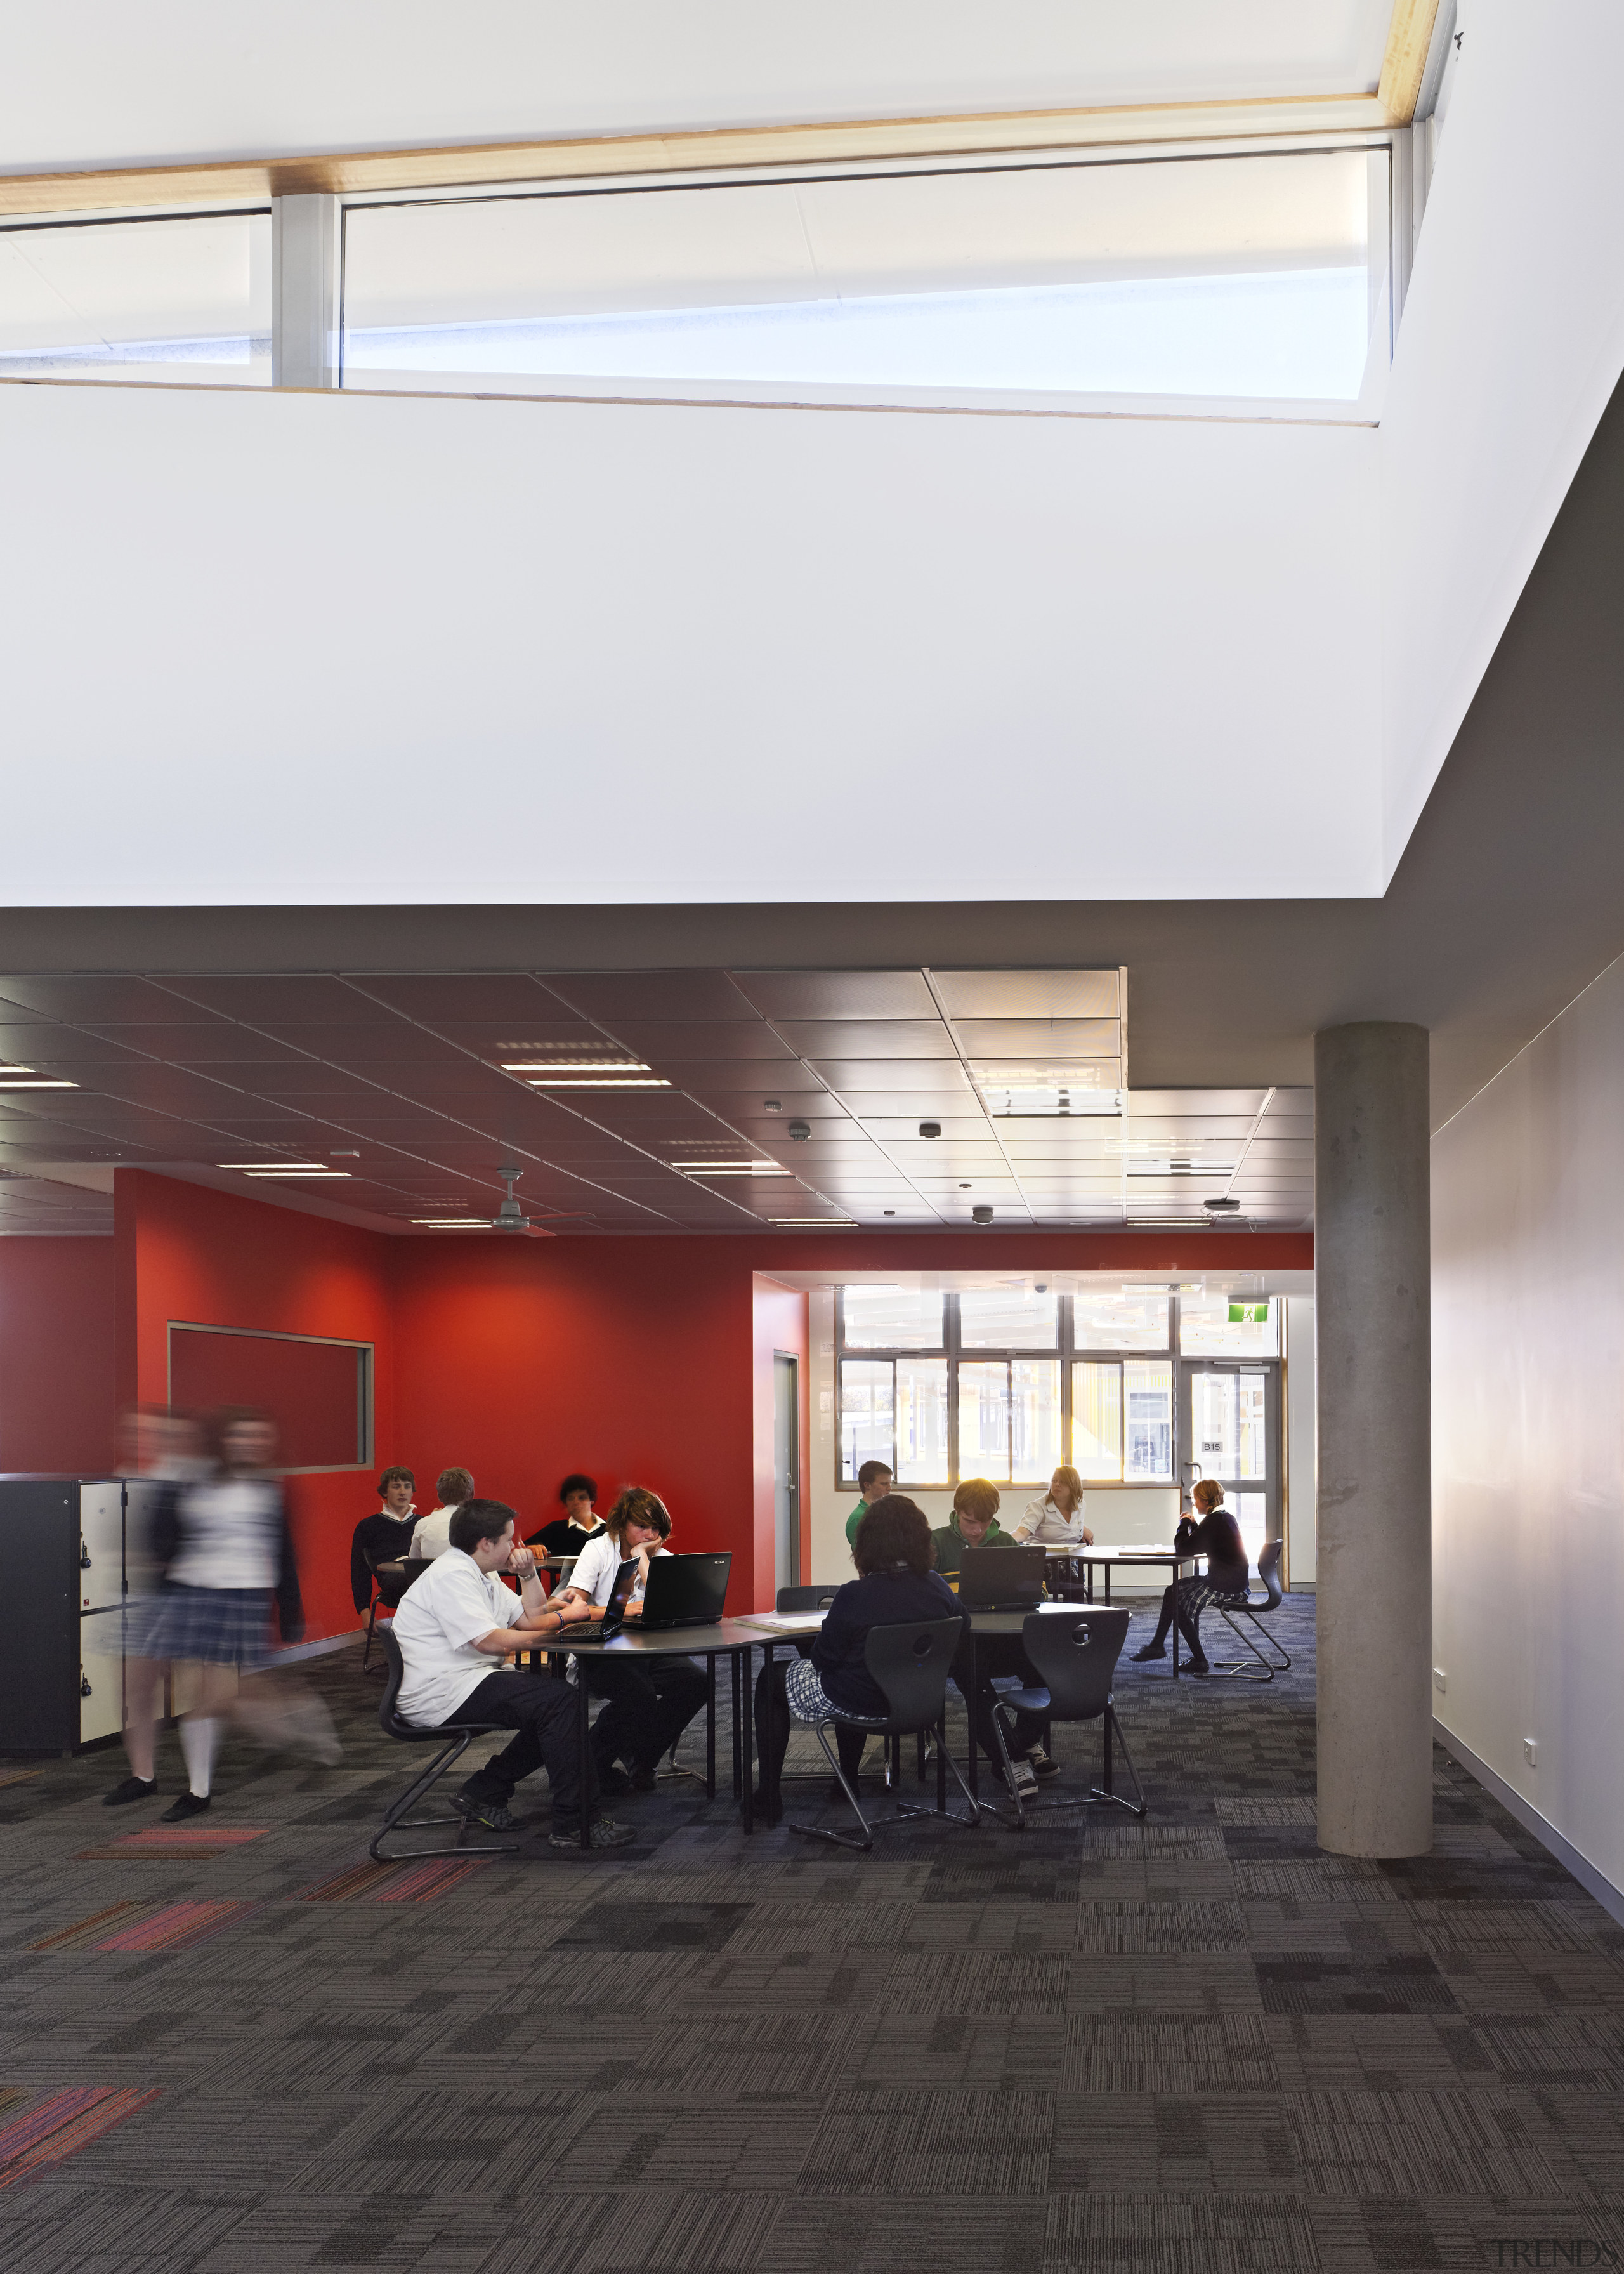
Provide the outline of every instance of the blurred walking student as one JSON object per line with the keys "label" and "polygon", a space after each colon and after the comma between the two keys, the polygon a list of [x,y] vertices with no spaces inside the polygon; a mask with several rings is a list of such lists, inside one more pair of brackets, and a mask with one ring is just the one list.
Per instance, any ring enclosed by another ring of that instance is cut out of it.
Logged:
{"label": "blurred walking student", "polygon": [[407,1553],[413,1558],[432,1560],[446,1553],[450,1544],[450,1525],[456,1510],[472,1497],[475,1490],[473,1475],[464,1467],[450,1467],[441,1472],[435,1485],[439,1506],[417,1522]]}
{"label": "blurred walking student", "polygon": [[312,1696],[275,1700],[241,1683],[266,1662],[274,1600],[284,1645],[302,1638],[303,1615],[282,1487],[267,1471],[275,1449],[274,1426],[260,1412],[237,1407],[210,1416],[204,1425],[204,1445],[212,1466],[207,1480],[170,1486],[161,1496],[154,1514],[151,1547],[160,1582],[144,1613],[139,1659],[133,1662],[128,1744],[133,1773],[103,1799],[106,1805],[125,1805],[156,1792],[153,1727],[164,1667],[184,1665],[195,1676],[195,1698],[180,1723],[179,1734],[189,1787],[163,1814],[163,1822],[179,1822],[210,1807],[213,1764],[227,1716],[242,1721],[265,1743],[277,1743],[303,1737],[325,1758],[337,1757],[329,1721]]}

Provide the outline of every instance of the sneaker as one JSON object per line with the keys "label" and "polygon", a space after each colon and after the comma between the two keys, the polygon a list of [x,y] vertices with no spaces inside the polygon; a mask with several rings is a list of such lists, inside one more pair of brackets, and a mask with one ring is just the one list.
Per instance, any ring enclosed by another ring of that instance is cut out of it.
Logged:
{"label": "sneaker", "polygon": [[1132,1662],[1141,1662],[1166,1658],[1166,1648],[1162,1645],[1150,1644],[1130,1654]]}
{"label": "sneaker", "polygon": [[485,1800],[465,1788],[450,1795],[450,1807],[466,1822],[503,1834],[518,1832],[521,1828],[503,1802]]}
{"label": "sneaker", "polygon": [[[633,1842],[636,1836],[634,1826],[601,1817],[592,1822],[588,1843],[592,1850],[600,1850],[625,1846]],[[573,1829],[555,1829],[549,1835],[549,1845],[561,1849],[578,1849],[581,1844],[578,1826]]]}
{"label": "sneaker", "polygon": [[657,1789],[657,1773],[653,1766],[638,1763],[630,1769],[627,1781],[629,1791],[643,1793],[652,1792]]}
{"label": "sneaker", "polygon": [[156,1779],[145,1780],[131,1775],[102,1796],[102,1804],[107,1807],[118,1807],[154,1796],[156,1789]]}
{"label": "sneaker", "polygon": [[1037,1791],[1037,1777],[1029,1763],[1025,1759],[1017,1759],[1012,1762],[1006,1780],[1012,1796],[1023,1799],[1032,1796]]}
{"label": "sneaker", "polygon": [[199,1796],[188,1791],[179,1796],[163,1813],[160,1820],[166,1823],[180,1822],[207,1811],[212,1803],[208,1796]]}
{"label": "sneaker", "polygon": [[1041,1744],[1029,1749],[1026,1758],[1035,1776],[1041,1780],[1059,1774],[1059,1766]]}

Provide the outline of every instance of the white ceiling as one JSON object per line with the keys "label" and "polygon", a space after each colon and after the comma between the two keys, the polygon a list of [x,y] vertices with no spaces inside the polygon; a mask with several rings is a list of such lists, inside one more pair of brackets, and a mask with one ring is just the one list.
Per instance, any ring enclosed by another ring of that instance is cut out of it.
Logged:
{"label": "white ceiling", "polygon": [[71,9],[9,10],[0,98],[0,170],[9,172],[823,119],[1374,91],[1390,14],[1385,0],[1167,0],[1153,9],[1098,0],[1029,0],[1019,9],[993,9],[963,0],[828,0],[816,9],[729,0],[674,7],[661,0],[563,8],[548,0],[484,0],[477,9],[448,9],[436,0],[261,0],[222,8],[217,0],[156,0],[142,9],[89,0]]}

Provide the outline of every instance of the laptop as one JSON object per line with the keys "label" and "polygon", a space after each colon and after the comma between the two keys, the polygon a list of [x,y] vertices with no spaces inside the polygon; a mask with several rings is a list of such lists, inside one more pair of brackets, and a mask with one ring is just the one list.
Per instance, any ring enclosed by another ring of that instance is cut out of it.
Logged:
{"label": "laptop", "polygon": [[603,1646],[621,1629],[640,1569],[636,1557],[620,1562],[602,1620],[569,1622],[557,1638],[549,1634],[538,1646],[563,1647],[572,1651]]}
{"label": "laptop", "polygon": [[671,1553],[650,1560],[640,1623],[644,1631],[713,1624],[722,1617],[731,1562],[731,1551],[680,1555]]}
{"label": "laptop", "polygon": [[1043,1597],[1047,1558],[1043,1546],[1000,1545],[966,1548],[962,1555],[958,1599],[966,1608],[1013,1612],[1036,1610]]}

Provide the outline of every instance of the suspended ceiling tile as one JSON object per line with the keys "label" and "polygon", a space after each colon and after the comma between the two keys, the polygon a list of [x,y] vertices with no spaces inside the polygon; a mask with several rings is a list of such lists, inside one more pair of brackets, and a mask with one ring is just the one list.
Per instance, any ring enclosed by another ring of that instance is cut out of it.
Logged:
{"label": "suspended ceiling tile", "polygon": [[133,976],[0,976],[0,1005],[15,1005],[19,1013],[102,1028],[148,1024],[164,1026],[207,1020],[217,1014],[163,986]]}
{"label": "suspended ceiling tile", "polygon": [[1208,1089],[1134,1090],[1130,1091],[1130,1113],[1136,1122],[1141,1116],[1175,1118],[1218,1117],[1228,1119],[1241,1118],[1249,1128],[1265,1101],[1266,1088],[1231,1090]]}
{"label": "suspended ceiling tile", "polygon": [[1064,1065],[1072,1062],[1116,1058],[1120,1053],[1121,1023],[1115,1018],[1046,1020],[1012,1018],[955,1020],[955,1029],[966,1055],[974,1062],[1015,1061],[1025,1064]]}
{"label": "suspended ceiling tile", "polygon": [[732,977],[759,1011],[776,1021],[935,1019],[938,1013],[929,986],[917,968],[876,971],[801,971],[734,970]]}
{"label": "suspended ceiling tile", "polygon": [[[661,1024],[632,1022],[617,1025],[618,1040],[665,1072],[671,1061],[702,1064],[717,1061],[772,1062],[794,1066],[795,1054],[763,1020],[737,1018],[726,1020],[673,1021]],[[741,1069],[727,1065],[729,1075]]]}
{"label": "suspended ceiling tile", "polygon": [[425,1029],[403,1021],[372,1020],[350,1023],[264,1024],[263,1031],[292,1048],[331,1062],[354,1067],[371,1067],[375,1062],[404,1065],[443,1064],[477,1068],[484,1062]]}
{"label": "suspended ceiling tile", "polygon": [[538,989],[537,997],[543,1015],[523,1021],[517,1020],[477,1021],[425,1021],[425,1029],[483,1061],[500,1065],[505,1058],[589,1052],[598,1059],[614,1058],[617,1050],[590,1022],[574,1018],[560,1005],[552,1004]]}
{"label": "suspended ceiling tile", "polygon": [[878,1134],[883,1122],[887,1127],[894,1124],[898,1133],[917,1141],[921,1120],[938,1121],[944,1136],[959,1131],[989,1140],[989,1122],[977,1110],[974,1092],[946,1089],[853,1091],[846,1100],[856,1121]]}
{"label": "suspended ceiling tile", "polygon": [[540,983],[564,1005],[613,1031],[620,1020],[640,1025],[756,1019],[758,1014],[723,971],[688,970],[604,975],[537,974]]}
{"label": "suspended ceiling tile", "polygon": [[306,1023],[342,1024],[377,1022],[381,1016],[378,1005],[337,978],[322,975],[294,975],[279,976],[184,977],[166,983],[170,990],[167,1019],[184,1017],[186,1004],[250,1024],[283,1028]]}
{"label": "suspended ceiling tile", "polygon": [[958,1060],[847,1061],[818,1060],[813,1069],[853,1111],[862,1111],[875,1095],[893,1092],[953,1097],[955,1111],[962,1112],[975,1096],[968,1078]]}
{"label": "suspended ceiling tile", "polygon": [[241,1080],[237,1068],[245,1064],[289,1065],[300,1063],[309,1052],[229,1020],[212,1020],[169,1027],[147,1026],[109,1031],[79,1029],[87,1050],[105,1052],[135,1050],[148,1057],[192,1068],[221,1073],[226,1080]]}
{"label": "suspended ceiling tile", "polygon": [[[117,1041],[42,1019],[31,1024],[16,1023],[0,1024],[0,1063],[26,1063],[37,1071],[59,1067],[70,1073],[79,1065],[112,1066],[141,1062],[139,1054]],[[142,1049],[151,1050],[143,1036]]]}
{"label": "suspended ceiling tile", "polygon": [[1114,1019],[1119,1015],[1119,980],[1116,969],[1054,969],[1050,970],[934,971],[931,976],[950,1015],[954,1019]]}
{"label": "suspended ceiling tile", "polygon": [[861,1060],[893,1061],[923,1059],[959,1063],[947,1028],[939,1019],[903,1021],[821,1020],[781,1022],[778,1030],[795,1050],[810,1061],[828,1058],[847,1063]]}
{"label": "suspended ceiling tile", "polygon": [[475,1021],[498,1024],[503,1032],[524,1033],[538,1020],[544,1028],[563,1017],[553,998],[529,975],[511,973],[385,975],[360,973],[346,975],[346,983],[360,994],[387,1005],[408,1017],[437,1026],[450,1022]]}

